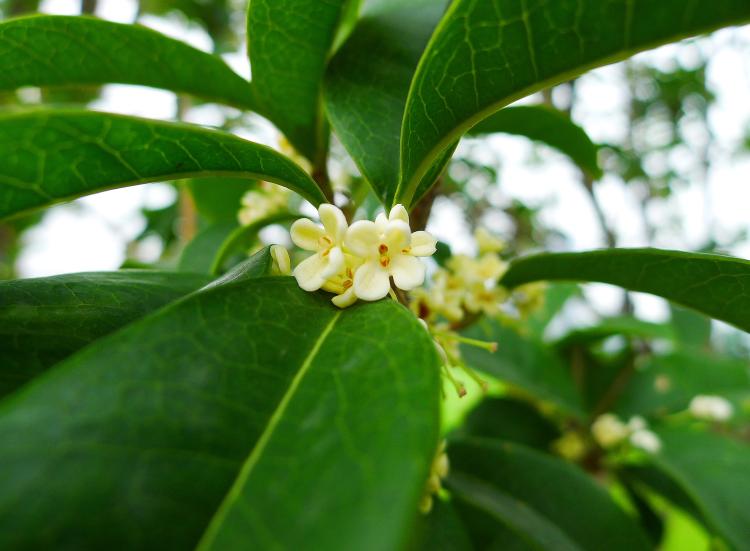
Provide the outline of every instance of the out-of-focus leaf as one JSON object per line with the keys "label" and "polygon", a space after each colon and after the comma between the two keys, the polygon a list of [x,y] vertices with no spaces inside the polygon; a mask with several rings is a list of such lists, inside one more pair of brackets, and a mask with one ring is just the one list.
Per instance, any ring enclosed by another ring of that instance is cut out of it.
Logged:
{"label": "out-of-focus leaf", "polygon": [[155,549],[200,549],[268,548],[353,549],[394,549],[404,546],[438,440],[438,363],[432,340],[408,311],[391,300],[355,305],[344,312],[332,306],[327,295],[302,292],[292,278],[270,277],[232,282],[194,294],[86,348],[0,404],[0,438],[5,445],[0,461],[0,548]]}
{"label": "out-of-focus leaf", "polygon": [[545,290],[543,304],[536,310],[531,313],[525,323],[531,334],[538,338],[542,338],[547,328],[552,321],[563,309],[569,300],[577,296],[582,296],[580,287],[576,284],[558,283],[550,283]]}
{"label": "out-of-focus leaf", "polygon": [[141,26],[120,24],[88,17],[34,15],[0,22],[0,90],[12,90],[25,86],[63,86],[100,85],[110,83],[142,85],[195,95],[202,98],[252,110],[254,106],[250,84],[232,71],[220,58],[196,49],[182,42]]}
{"label": "out-of-focus leaf", "polygon": [[519,335],[516,331],[493,320],[484,320],[464,332],[469,337],[498,343],[498,350],[494,353],[475,347],[462,345],[461,352],[463,357],[470,366],[514,385],[538,399],[547,401],[570,413],[578,414],[582,412],[581,400],[569,372],[566,367],[556,355],[539,341]]}
{"label": "out-of-focus leaf", "polygon": [[421,515],[417,518],[410,543],[408,547],[409,551],[473,551],[474,549],[462,521],[457,515],[451,503],[435,498],[432,509],[427,516]]}
{"label": "out-of-focus leaf", "polygon": [[[385,204],[392,203],[398,181],[398,165],[401,125],[410,83],[417,65],[432,32],[444,11],[446,2],[442,0],[413,0],[406,2],[391,0],[370,0],[364,5],[360,19],[351,35],[330,62],[325,79],[325,103],[332,127],[362,173]],[[435,173],[429,183],[434,182]]]}
{"label": "out-of-focus leaf", "polygon": [[0,396],[6,395],[51,366],[67,357],[84,346],[205,285],[210,279],[199,275],[151,271],[134,270],[105,273],[85,273],[0,282]]}
{"label": "out-of-focus leaf", "polygon": [[459,431],[460,435],[466,435],[513,442],[544,451],[548,451],[551,443],[560,436],[560,432],[555,425],[540,414],[537,410],[527,403],[519,400],[507,398],[487,398],[469,413]]}
{"label": "out-of-focus leaf", "polygon": [[547,145],[566,155],[593,178],[599,178],[601,174],[597,159],[597,147],[582,128],[574,123],[566,114],[544,105],[508,107],[483,120],[469,131],[469,135],[478,136],[495,133],[503,133],[520,135]]}
{"label": "out-of-focus leaf", "polygon": [[315,163],[323,162],[327,151],[328,133],[322,107],[322,79],[339,24],[350,0],[251,0],[248,9],[248,47],[253,76],[254,97],[263,110],[302,154]]}
{"label": "out-of-focus leaf", "polygon": [[701,349],[707,349],[710,343],[712,328],[710,318],[691,310],[674,305],[671,305],[670,309],[671,315],[671,322],[676,332],[676,336],[684,346]]}
{"label": "out-of-focus leaf", "polygon": [[188,125],[76,110],[33,110],[0,117],[0,147],[5,157],[0,170],[0,218],[57,202],[108,189],[143,183],[182,178],[195,178],[225,176],[267,180],[292,189],[316,204],[326,200],[316,183],[295,163],[271,149],[226,133]]}
{"label": "out-of-focus leaf", "polygon": [[653,249],[610,249],[577,253],[560,253],[542,254],[520,258],[512,262],[509,269],[501,280],[501,284],[511,287],[534,281],[545,280],[585,281],[607,283],[620,286],[630,290],[654,294],[736,326],[750,332],[750,318],[747,314],[750,309],[750,261],[716,254],[692,253]]}
{"label": "out-of-focus leaf", "polygon": [[213,274],[212,269],[214,259],[218,251],[229,235],[238,228],[237,222],[224,222],[222,223],[212,224],[201,231],[188,243],[182,252],[178,265],[180,271],[187,272],[207,274]]}
{"label": "out-of-focus leaf", "polygon": [[508,527],[532,548],[563,550],[616,550],[631,551],[651,548],[638,525],[615,504],[605,490],[575,466],[561,460],[516,444],[494,442],[482,439],[467,439],[451,443],[449,452],[452,468],[447,483],[455,499],[468,504],[494,517],[498,523]]}
{"label": "out-of-focus leaf", "polygon": [[628,0],[563,0],[554,2],[506,0],[457,0],[452,3],[426,48],[412,83],[404,113],[401,147],[401,180],[395,201],[410,205],[424,175],[434,168],[435,161],[447,147],[480,121],[513,101],[573,77],[590,69],[629,57],[639,51],[726,26],[750,21],[750,4],[745,0],[696,0],[688,4],[681,0],[638,1]]}
{"label": "out-of-focus leaf", "polygon": [[650,339],[661,339],[675,341],[675,332],[673,326],[666,324],[649,322],[631,317],[616,317],[604,319],[592,326],[574,329],[556,341],[555,346],[562,349],[578,345],[585,345],[617,335]]}
{"label": "out-of-focus leaf", "polygon": [[251,180],[228,178],[216,178],[214,179],[204,179],[189,182],[189,188],[199,214],[210,223],[229,222],[236,221],[241,205],[241,200],[246,192],[256,186],[256,182]]}

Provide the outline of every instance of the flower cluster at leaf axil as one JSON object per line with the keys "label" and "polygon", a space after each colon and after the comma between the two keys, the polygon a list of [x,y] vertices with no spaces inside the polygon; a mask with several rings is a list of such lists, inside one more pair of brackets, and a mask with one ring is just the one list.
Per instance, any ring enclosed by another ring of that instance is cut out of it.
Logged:
{"label": "flower cluster at leaf axil", "polygon": [[343,212],[332,204],[322,204],[318,210],[321,225],[307,219],[297,220],[290,229],[291,239],[299,248],[313,253],[294,269],[293,274],[301,288],[307,291],[323,290],[336,294],[331,301],[341,309],[350,306],[359,299],[369,301],[381,300],[391,292],[391,279],[396,288],[408,292],[423,284],[427,267],[418,258],[431,256],[436,251],[436,239],[424,231],[411,232],[408,213],[402,205],[395,205],[388,215],[379,214],[375,221],[359,220],[349,226]]}
{"label": "flower cluster at leaf axil", "polygon": [[253,189],[246,192],[241,199],[241,207],[238,213],[238,220],[241,225],[245,226],[287,209],[291,191],[284,187],[268,182],[261,182],[256,189]]}
{"label": "flower cluster at leaf axil", "polygon": [[597,418],[591,426],[591,431],[595,441],[604,449],[620,448],[628,445],[650,453],[657,453],[661,448],[661,442],[658,436],[648,428],[646,420],[639,416],[633,416],[626,424],[614,413],[605,413]]}
{"label": "flower cluster at leaf axil", "polygon": [[691,400],[688,410],[693,417],[700,420],[719,422],[728,421],[733,415],[734,409],[731,403],[723,397],[710,395],[698,395]]}

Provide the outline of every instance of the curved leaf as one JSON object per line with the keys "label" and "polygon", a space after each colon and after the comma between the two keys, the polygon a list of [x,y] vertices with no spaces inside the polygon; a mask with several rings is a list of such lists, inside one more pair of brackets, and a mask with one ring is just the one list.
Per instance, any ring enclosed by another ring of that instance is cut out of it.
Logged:
{"label": "curved leaf", "polygon": [[212,224],[206,227],[195,235],[191,241],[183,248],[178,264],[179,271],[196,273],[217,275],[212,269],[213,261],[217,251],[225,241],[238,227],[238,223],[229,221]]}
{"label": "curved leaf", "polygon": [[426,0],[399,2],[387,0],[366,2],[361,18],[351,35],[330,62],[325,79],[325,104],[332,127],[362,173],[385,204],[390,204],[394,197],[399,176],[398,167],[399,148],[402,119],[410,82],[429,38],[444,11],[446,1]]}
{"label": "curved leaf", "polygon": [[624,59],[639,51],[722,27],[750,20],[750,4],[745,0],[697,0],[687,3],[683,0],[562,0],[551,2],[540,0],[456,0],[443,18],[425,51],[411,86],[404,114],[401,147],[401,179],[396,200],[410,205],[420,181],[442,151],[480,121],[513,101],[573,77],[592,68]]}
{"label": "curved leaf", "polygon": [[584,171],[594,178],[599,178],[601,174],[597,159],[597,147],[582,128],[576,124],[564,113],[543,105],[534,106],[518,106],[505,108],[485,119],[468,131],[469,135],[476,136],[497,133],[504,133],[518,135],[546,144],[566,155]]}
{"label": "curved leaf", "polygon": [[0,466],[0,548],[188,549],[203,537],[202,548],[394,549],[404,545],[438,440],[438,368],[433,343],[409,311],[389,300],[337,310],[326,295],[301,292],[293,278],[272,277],[231,283],[197,293],[88,347],[0,404],[0,438],[5,444]]}
{"label": "curved leaf", "polygon": [[77,351],[84,346],[205,285],[210,279],[200,275],[139,270],[105,273],[85,273],[0,282],[0,397],[10,393],[46,369]]}
{"label": "curved leaf", "polygon": [[248,9],[248,46],[253,76],[253,90],[256,101],[296,148],[316,165],[325,161],[328,138],[328,130],[323,116],[322,99],[322,81],[325,68],[340,22],[352,0],[251,0]]}
{"label": "curved leaf", "polygon": [[632,317],[615,317],[603,319],[595,325],[573,329],[557,340],[554,345],[562,350],[574,346],[585,345],[617,335],[623,335],[629,337],[638,337],[646,339],[663,339],[671,341],[676,341],[676,333],[674,328],[669,324],[649,322]]}
{"label": "curved leaf", "polygon": [[464,333],[469,337],[498,343],[498,350],[494,353],[478,348],[462,344],[461,351],[462,356],[470,366],[512,384],[529,393],[536,398],[547,401],[570,413],[582,414],[582,402],[569,371],[559,358],[549,349],[535,339],[522,336],[514,330],[494,320],[483,320]]}
{"label": "curved leaf", "polygon": [[327,200],[313,180],[298,166],[274,150],[225,133],[195,126],[77,110],[34,110],[0,117],[0,147],[4,157],[0,172],[0,218],[99,191],[136,184],[182,178],[225,176],[268,180],[290,188],[316,204]]}
{"label": "curved leaf", "polygon": [[614,503],[605,490],[575,466],[553,457],[515,444],[495,442],[477,438],[454,441],[448,451],[452,468],[447,484],[455,498],[495,518],[497,523],[508,527],[535,549],[562,549],[599,551],[603,549],[630,551],[650,548],[646,538],[637,524]]}
{"label": "curved leaf", "polygon": [[250,84],[232,71],[220,58],[141,26],[120,24],[88,17],[56,16],[37,15],[0,22],[0,90],[12,90],[24,86],[42,86],[97,85],[112,83],[142,85],[184,93],[242,108],[253,109]]}
{"label": "curved leaf", "polygon": [[563,253],[543,254],[520,258],[512,262],[509,269],[501,280],[502,285],[512,287],[533,281],[552,280],[600,282],[616,285],[634,291],[654,294],[731,324],[750,332],[750,261],[715,254],[691,253],[653,249],[614,249],[575,253]]}

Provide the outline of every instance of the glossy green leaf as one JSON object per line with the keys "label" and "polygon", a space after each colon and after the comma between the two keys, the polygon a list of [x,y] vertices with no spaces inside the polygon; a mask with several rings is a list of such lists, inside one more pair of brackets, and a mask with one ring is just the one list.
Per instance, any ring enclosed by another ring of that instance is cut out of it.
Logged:
{"label": "glossy green leaf", "polygon": [[468,365],[514,385],[538,399],[547,401],[570,413],[579,414],[582,410],[581,400],[568,369],[554,353],[540,342],[530,337],[525,337],[496,321],[483,320],[464,333],[473,338],[498,343],[498,350],[494,353],[478,348],[462,344],[461,352]]}
{"label": "glossy green leaf", "polygon": [[750,4],[745,0],[698,0],[688,3],[683,0],[560,0],[553,2],[537,0],[455,0],[427,46],[411,86],[404,114],[401,147],[401,181],[396,199],[409,205],[424,174],[432,169],[435,160],[443,150],[480,121],[513,101],[599,66],[626,58],[639,51],[722,27],[750,20]]}
{"label": "glossy green leaf", "polygon": [[616,411],[624,416],[639,415],[662,415],[687,409],[692,398],[698,395],[720,395],[731,399],[736,398],[739,403],[750,398],[750,368],[746,361],[693,351],[689,353],[679,351],[668,355],[652,357],[633,374],[615,406]]}
{"label": "glossy green leaf", "polygon": [[639,526],[615,504],[604,489],[577,467],[551,456],[516,444],[495,442],[482,439],[467,439],[451,443],[449,450],[452,469],[447,483],[455,498],[495,518],[498,523],[509,528],[532,548],[600,551],[601,549],[631,551],[650,548]]}
{"label": "glossy green leaf", "polygon": [[324,161],[327,149],[328,133],[323,113],[322,98],[322,81],[326,65],[340,22],[351,0],[251,0],[248,9],[248,46],[253,76],[253,91],[257,102],[295,147],[309,159],[317,164]]}
{"label": "glossy green leaf", "polygon": [[364,4],[360,20],[351,35],[330,62],[325,78],[325,104],[332,127],[362,173],[385,204],[390,204],[394,196],[399,176],[398,158],[402,118],[410,83],[417,65],[432,32],[444,11],[446,2],[439,0],[417,0],[406,2],[391,0],[372,0]]}
{"label": "glossy green leaf", "polygon": [[668,324],[649,322],[631,317],[615,317],[605,319],[594,325],[575,329],[570,331],[555,342],[555,346],[562,349],[580,345],[585,345],[617,335],[647,339],[661,339],[671,341],[676,340],[676,334],[674,328]]}
{"label": "glossy green leaf", "polygon": [[523,136],[554,148],[566,155],[593,178],[599,178],[601,174],[597,159],[597,147],[582,128],[573,122],[566,114],[543,105],[534,106],[518,106],[505,108],[485,119],[468,131],[470,136],[479,136],[496,133],[503,133]]}
{"label": "glossy green leaf", "polygon": [[0,439],[6,444],[0,458],[0,546],[4,549],[74,548],[79,549],[190,549],[201,541],[200,549],[395,549],[405,544],[438,439],[438,368],[433,342],[409,312],[391,299],[338,311],[325,294],[304,293],[292,278],[273,277],[227,283],[195,294],[90,346],[0,404]]}
{"label": "glossy green leaf", "polygon": [[750,261],[715,254],[691,253],[653,249],[616,249],[574,253],[543,254],[520,258],[513,263],[500,282],[504,285],[511,287],[534,281],[545,280],[586,281],[613,284],[630,290],[654,294],[736,326],[750,332]]}
{"label": "glossy green leaf", "polygon": [[662,452],[654,457],[653,464],[682,489],[701,513],[710,529],[724,537],[736,551],[750,550],[750,510],[747,506],[747,499],[750,494],[750,445],[713,432],[682,427],[670,427],[657,430],[662,443]]}
{"label": "glossy green leaf", "polygon": [[224,222],[222,223],[212,224],[201,231],[186,245],[181,254],[178,265],[180,271],[207,274],[215,274],[212,270],[213,262],[217,252],[226,240],[239,226],[237,222]]}
{"label": "glossy green leaf", "polygon": [[184,43],[141,26],[120,24],[87,17],[49,16],[31,16],[0,22],[0,90],[12,90],[24,86],[41,86],[100,85],[110,83],[142,85],[184,93],[246,109],[253,109],[250,84],[232,71],[220,58],[198,50]]}
{"label": "glossy green leaf", "polygon": [[34,110],[0,117],[0,148],[4,155],[0,173],[0,218],[103,190],[142,183],[183,178],[226,176],[253,179],[261,178],[290,188],[316,204],[325,201],[325,196],[305,172],[290,160],[269,148],[242,139],[230,134],[188,125],[76,110]]}
{"label": "glossy green leaf", "polygon": [[207,277],[189,274],[139,270],[105,273],[85,273],[0,282],[0,397],[10,393],[46,369],[88,344],[203,286],[209,281]]}
{"label": "glossy green leaf", "polygon": [[526,402],[510,398],[491,397],[485,399],[474,409],[470,412],[459,430],[459,434],[513,442],[544,451],[549,451],[551,443],[560,436],[560,432],[554,423],[542,416],[539,411]]}

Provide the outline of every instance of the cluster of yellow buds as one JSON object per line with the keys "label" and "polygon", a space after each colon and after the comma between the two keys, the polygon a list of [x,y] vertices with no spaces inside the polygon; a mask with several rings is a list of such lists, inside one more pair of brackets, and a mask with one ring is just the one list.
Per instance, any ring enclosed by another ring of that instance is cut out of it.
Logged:
{"label": "cluster of yellow buds", "polygon": [[289,199],[291,192],[287,188],[268,182],[261,182],[258,187],[245,193],[241,200],[241,207],[238,213],[238,220],[241,225],[249,225],[259,220],[279,212],[287,208]]}
{"label": "cluster of yellow buds", "polygon": [[444,439],[440,444],[437,451],[432,464],[426,485],[419,507],[420,511],[425,515],[431,511],[433,503],[433,496],[438,494],[442,488],[442,480],[447,477],[449,470],[449,462],[446,450],[446,443]]}
{"label": "cluster of yellow buds", "polygon": [[293,274],[301,288],[307,291],[322,289],[335,294],[331,301],[337,306],[343,308],[350,306],[358,299],[369,301],[379,300],[392,293],[391,280],[398,289],[409,292],[424,283],[426,268],[418,257],[430,257],[436,251],[436,240],[428,233],[423,231],[411,232],[408,213],[402,205],[395,205],[388,215],[379,214],[375,221],[363,220],[355,222],[349,226],[343,212],[334,205],[324,203],[318,210],[321,226],[308,219],[297,220],[290,229],[291,239],[299,248],[314,253],[294,268]]}

